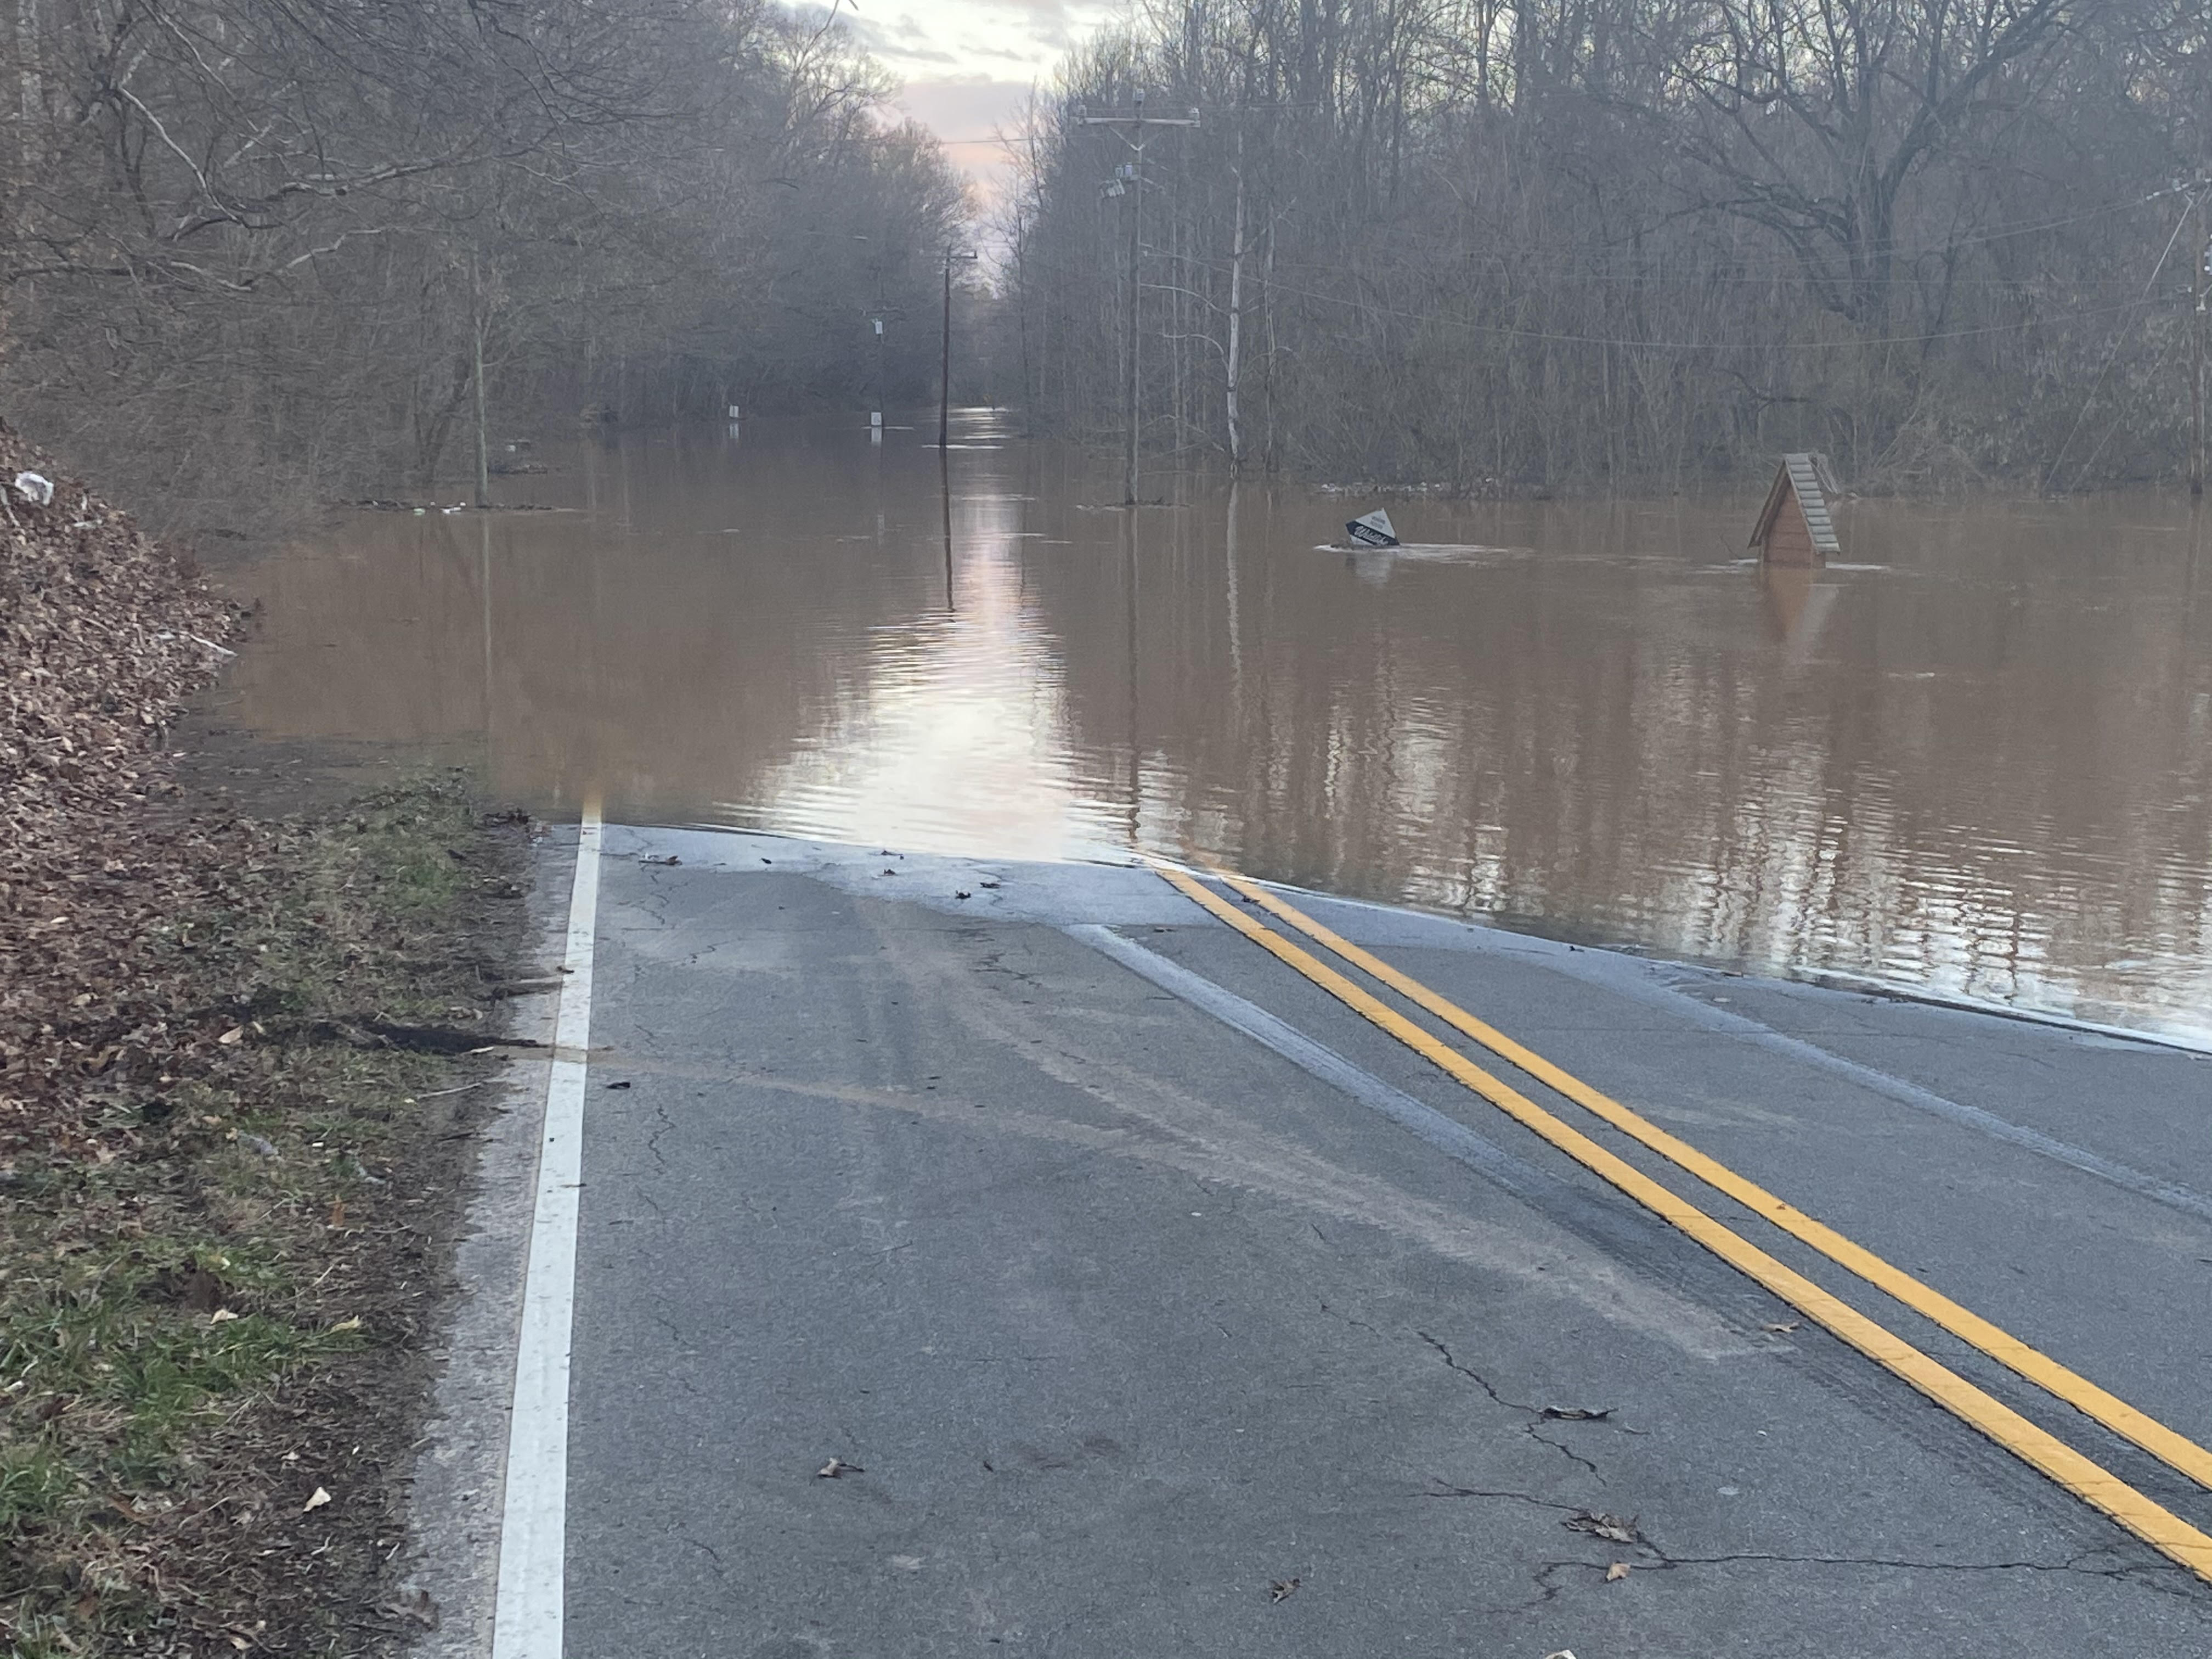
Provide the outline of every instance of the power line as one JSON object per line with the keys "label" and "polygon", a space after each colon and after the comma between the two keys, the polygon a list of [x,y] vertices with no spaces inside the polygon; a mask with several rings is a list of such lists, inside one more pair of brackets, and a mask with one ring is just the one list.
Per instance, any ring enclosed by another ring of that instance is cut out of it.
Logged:
{"label": "power line", "polygon": [[[1443,324],[1486,334],[1558,343],[1691,351],[1730,349],[1742,343],[1741,340],[1673,341],[1578,334],[1483,323],[1436,312],[1417,312],[1371,301],[1290,287],[1271,280],[1265,284],[1267,290],[1358,310],[1365,314],[1389,316],[1417,322]],[[1764,342],[1761,349],[1814,350],[1923,344],[1929,342],[1982,337],[2047,326],[2063,321],[2137,310],[2154,301],[2148,295],[2107,307],[2071,310],[2054,316],[1963,329],[1847,340]],[[1219,261],[1187,254],[1187,260],[1219,272],[1226,268]]]}

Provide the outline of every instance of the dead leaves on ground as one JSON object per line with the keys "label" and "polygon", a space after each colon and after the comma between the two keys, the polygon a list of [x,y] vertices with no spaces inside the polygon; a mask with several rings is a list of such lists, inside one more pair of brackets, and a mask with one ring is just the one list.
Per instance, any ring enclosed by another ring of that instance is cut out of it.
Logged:
{"label": "dead leaves on ground", "polygon": [[1625,1519],[1607,1513],[1581,1510],[1560,1523],[1565,1528],[1621,1544],[1636,1544],[1643,1541],[1634,1517]]}

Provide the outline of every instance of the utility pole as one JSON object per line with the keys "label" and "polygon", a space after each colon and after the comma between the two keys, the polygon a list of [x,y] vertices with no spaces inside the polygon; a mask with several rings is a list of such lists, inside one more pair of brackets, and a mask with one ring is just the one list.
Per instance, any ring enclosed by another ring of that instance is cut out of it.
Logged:
{"label": "utility pole", "polygon": [[1144,179],[1143,125],[1143,91],[1134,93],[1134,118],[1130,137],[1137,158],[1131,167],[1127,276],[1125,426],[1126,439],[1125,501],[1132,509],[1137,506],[1140,445],[1140,234]]}
{"label": "utility pole", "polygon": [[1243,128],[1240,122],[1237,135],[1225,374],[1224,407],[1227,440],[1232,477],[1243,465],[1243,450],[1240,402],[1241,388],[1243,269],[1246,254],[1246,191]]}
{"label": "utility pole", "polygon": [[2195,202],[2198,250],[2192,277],[2195,303],[2191,328],[2191,398],[2192,423],[2189,484],[2191,498],[2203,497],[2206,467],[2205,432],[2205,373],[2208,291],[2212,291],[2212,234],[2207,234],[2207,196],[2212,196],[2212,179],[2200,179]]}
{"label": "utility pole", "polygon": [[472,369],[476,435],[476,474],[475,506],[480,509],[489,507],[489,465],[486,395],[484,383],[483,344],[486,325],[478,258],[472,253],[471,264],[471,304]]}
{"label": "utility pole", "polygon": [[882,437],[885,421],[886,401],[885,356],[885,315],[879,312],[871,318],[876,343],[873,409],[872,412],[871,428],[873,438],[879,442]]}
{"label": "utility pole", "polygon": [[1115,130],[1134,153],[1135,161],[1121,171],[1128,182],[1129,223],[1127,259],[1127,285],[1125,330],[1125,504],[1134,507],[1138,500],[1140,410],[1139,289],[1139,276],[1146,128],[1150,127],[1188,128],[1200,125],[1200,111],[1192,109],[1187,118],[1148,117],[1145,112],[1145,94],[1139,89],[1133,94],[1133,110],[1127,114],[1091,115],[1079,106],[1074,115],[1078,125],[1107,126]]}
{"label": "utility pole", "polygon": [[957,250],[948,246],[945,251],[943,267],[944,286],[943,329],[941,341],[939,448],[942,453],[949,447],[950,331],[951,310],[951,271],[955,261],[973,263],[980,258],[974,249]]}

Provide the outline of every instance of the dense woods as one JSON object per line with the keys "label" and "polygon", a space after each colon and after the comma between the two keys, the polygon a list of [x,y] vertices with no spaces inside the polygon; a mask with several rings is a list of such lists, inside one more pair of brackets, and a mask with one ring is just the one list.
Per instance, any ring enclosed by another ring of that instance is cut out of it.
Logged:
{"label": "dense woods", "polygon": [[[934,319],[939,256],[968,211],[962,188],[928,136],[886,115],[887,82],[836,23],[746,0],[12,0],[0,22],[0,393],[15,418],[167,523],[230,512],[240,499],[427,485],[473,471],[479,397],[493,437],[536,421],[719,416],[726,404],[865,404],[879,369],[869,313]],[[934,329],[892,329],[882,368],[895,396],[921,398],[934,384]]]}
{"label": "dense woods", "polygon": [[2190,443],[2193,273],[2204,243],[2202,177],[2212,155],[2212,13],[2166,0],[1153,0],[1127,31],[1090,44],[1036,112],[1012,218],[1011,332],[1026,402],[1047,428],[1104,436],[1119,428],[1131,187],[1129,127],[1099,125],[1100,113],[1200,114],[1197,127],[1153,129],[1144,145],[1139,270],[1146,448],[1336,477],[1518,489],[1737,474],[1786,447],[1824,448],[1859,487],[1917,488],[1998,475],[2055,489],[2182,472]]}
{"label": "dense woods", "polygon": [[[1146,453],[1304,473],[1515,491],[1735,475],[1788,447],[1825,449],[1858,488],[1923,488],[1995,476],[2059,489],[2185,471],[2212,135],[2212,23],[2178,0],[1154,0],[1071,58],[1024,137],[985,384],[959,391],[1024,404],[1041,430],[1118,439],[1126,401],[1129,237],[1134,229]],[[19,420],[169,521],[224,501],[419,487],[469,476],[477,438],[579,417],[651,422],[763,408],[917,401],[933,390],[936,264],[969,208],[933,140],[888,112],[889,85],[832,15],[744,0],[15,0],[0,22],[0,393]],[[1126,115],[1141,92],[1152,114],[1199,123],[1149,129],[1137,177]],[[869,318],[892,319],[880,360]]]}

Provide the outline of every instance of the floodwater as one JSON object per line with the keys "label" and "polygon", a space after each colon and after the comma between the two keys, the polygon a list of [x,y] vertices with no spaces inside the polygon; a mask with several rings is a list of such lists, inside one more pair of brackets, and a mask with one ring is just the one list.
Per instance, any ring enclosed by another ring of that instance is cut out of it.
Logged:
{"label": "floodwater", "polygon": [[368,513],[232,578],[267,614],[234,676],[234,718],[276,737],[368,739],[480,767],[499,795],[556,815],[601,790],[611,818],[760,828],[911,849],[1029,859],[1209,854],[1261,877],[1757,970],[1838,975],[2212,1038],[2212,531],[2183,498],[2142,494],[2051,504],[1850,502],[1838,515],[1847,559],[1819,573],[1763,572],[1741,554],[1762,479],[1735,499],[1505,504],[1391,501],[1405,553],[1328,550],[1366,499],[1158,471],[1149,483],[1181,504],[1121,511],[1114,458],[1015,438],[1007,418],[966,411],[941,468],[932,431],[894,429],[879,447],[853,422],[767,422],[542,452],[552,471],[501,481],[501,498],[568,510],[451,515]]}

